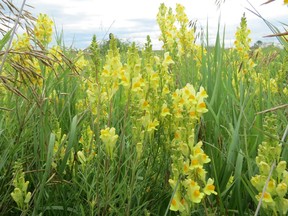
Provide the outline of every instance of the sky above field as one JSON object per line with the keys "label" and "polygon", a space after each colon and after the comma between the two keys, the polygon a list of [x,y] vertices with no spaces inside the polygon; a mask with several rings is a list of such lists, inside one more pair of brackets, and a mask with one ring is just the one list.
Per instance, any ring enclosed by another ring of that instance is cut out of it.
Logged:
{"label": "sky above field", "polygon": [[[156,21],[156,16],[160,5],[163,1],[166,6],[175,9],[176,3],[182,4],[190,20],[197,21],[198,29],[203,28],[205,30],[208,22],[209,35],[209,39],[212,45],[215,40],[219,18],[220,18],[220,28],[222,33],[225,26],[225,45],[230,46],[233,44],[234,34],[244,12],[245,12],[248,22],[248,26],[251,30],[252,44],[259,40],[264,42],[273,41],[271,38],[263,38],[264,35],[271,34],[271,32],[264,22],[258,17],[245,8],[249,8],[253,10],[247,0],[228,0],[218,9],[214,0],[167,0],[165,1],[153,0],[59,0],[28,0],[27,3],[35,8],[30,10],[33,14],[44,13],[48,14],[54,21],[59,32],[63,29],[65,43],[68,47],[71,45],[78,48],[84,48],[89,45],[93,34],[96,34],[98,41],[107,40],[109,33],[113,33],[120,39],[127,41],[135,41],[140,44],[145,42],[147,34],[151,37],[154,49],[160,48],[162,44],[158,39],[160,31]],[[288,7],[283,5],[283,0],[277,0],[269,5],[260,5],[267,0],[250,0],[251,4],[258,10],[263,17],[277,26],[283,31],[280,22],[288,23]],[[23,2],[18,0],[19,3]]]}

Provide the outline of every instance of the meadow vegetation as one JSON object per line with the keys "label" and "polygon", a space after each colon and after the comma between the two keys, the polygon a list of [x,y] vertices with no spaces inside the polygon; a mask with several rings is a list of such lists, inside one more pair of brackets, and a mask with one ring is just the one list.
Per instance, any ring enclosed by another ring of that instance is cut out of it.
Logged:
{"label": "meadow vegetation", "polygon": [[76,52],[64,46],[59,36],[56,45],[51,44],[53,33],[53,20],[43,13],[34,18],[26,12],[19,18],[25,32],[16,36],[9,47],[12,30],[1,31],[3,36],[0,42],[0,149],[0,215],[183,215],[287,215],[288,207],[287,135],[288,131],[288,65],[286,48],[256,46],[251,49],[251,39],[245,15],[239,21],[239,26],[235,31],[235,40],[233,48],[225,48],[224,38],[218,29],[215,45],[209,44],[208,29],[202,34],[197,35],[188,18],[182,5],[176,4],[175,10],[160,4],[157,20],[161,33],[159,38],[163,43],[163,49],[154,52],[149,35],[144,47],[140,48],[134,43],[123,43],[111,34],[109,41],[101,45],[95,34],[88,49]]}

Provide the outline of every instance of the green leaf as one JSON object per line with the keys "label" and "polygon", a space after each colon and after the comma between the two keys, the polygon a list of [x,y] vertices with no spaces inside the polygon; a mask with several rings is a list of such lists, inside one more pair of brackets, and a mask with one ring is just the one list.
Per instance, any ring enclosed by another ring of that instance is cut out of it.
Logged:
{"label": "green leaf", "polygon": [[9,31],[8,31],[0,41],[0,51],[2,51],[2,50],[5,45],[9,40],[11,35],[11,31],[13,31],[11,30]]}
{"label": "green leaf", "polygon": [[72,120],[70,133],[69,134],[68,145],[66,149],[66,151],[63,160],[59,169],[60,174],[62,174],[64,172],[67,162],[68,159],[72,149],[73,145],[76,141],[75,142],[76,138],[77,120],[77,116],[75,116]]}
{"label": "green leaf", "polygon": [[43,196],[44,190],[44,189],[48,176],[50,173],[51,168],[53,159],[53,152],[55,141],[55,134],[51,133],[50,136],[50,138],[48,148],[47,158],[45,166],[45,171],[41,180],[39,191],[39,194],[38,194],[34,210],[34,214],[33,215],[37,212],[39,207],[40,207],[40,203]]}

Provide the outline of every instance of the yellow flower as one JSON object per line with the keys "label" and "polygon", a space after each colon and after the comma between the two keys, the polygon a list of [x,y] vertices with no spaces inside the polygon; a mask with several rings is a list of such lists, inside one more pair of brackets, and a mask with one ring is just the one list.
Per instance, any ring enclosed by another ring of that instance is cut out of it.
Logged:
{"label": "yellow flower", "polygon": [[286,95],[288,95],[288,88],[286,86],[283,90],[283,93]]}
{"label": "yellow flower", "polygon": [[203,100],[199,100],[197,104],[197,106],[196,111],[201,114],[204,113],[208,112],[208,108],[207,110],[206,105],[204,101]]}
{"label": "yellow flower", "polygon": [[272,195],[274,195],[276,192],[276,184],[274,179],[271,179],[268,183],[267,188],[267,192],[268,192]]}
{"label": "yellow flower", "polygon": [[214,181],[215,180],[213,180],[210,178],[209,178],[204,189],[203,190],[206,195],[210,195],[212,193],[216,195],[217,195],[217,192],[215,190],[215,186],[213,185]]}
{"label": "yellow flower", "polygon": [[150,106],[148,101],[144,99],[142,99],[141,98],[140,103],[142,110],[147,110],[147,112]]}
{"label": "yellow flower", "polygon": [[170,64],[174,64],[174,60],[173,62],[171,55],[170,57],[169,52],[166,52],[164,55],[164,59],[162,63],[162,64],[164,67],[168,67]]}
{"label": "yellow flower", "polygon": [[268,175],[270,171],[270,167],[266,162],[262,161],[258,164],[260,172],[261,173],[268,176]]}
{"label": "yellow flower", "polygon": [[113,157],[113,152],[115,147],[116,141],[117,143],[118,136],[119,135],[115,134],[115,128],[113,127],[111,128],[107,127],[106,129],[102,129],[101,132],[100,138],[105,145],[105,149],[107,154],[109,155],[112,160]]}
{"label": "yellow flower", "polygon": [[165,102],[162,106],[161,113],[160,115],[163,117],[168,116],[166,115],[171,115],[169,108],[168,108],[166,103]]}
{"label": "yellow flower", "polygon": [[179,146],[181,151],[183,155],[187,157],[189,154],[189,149],[188,145],[184,142],[182,142],[184,141],[180,142]]}
{"label": "yellow flower", "polygon": [[154,130],[158,130],[155,128],[159,125],[159,121],[156,119],[155,118],[152,122],[150,121],[148,125],[147,131],[150,132]]}
{"label": "yellow flower", "polygon": [[282,214],[283,215],[287,215],[288,207],[288,199],[282,198],[280,198],[278,202],[278,204],[280,208],[279,210]]}
{"label": "yellow flower", "polygon": [[132,80],[132,91],[135,92],[140,92],[142,91],[142,87],[146,85],[145,84],[144,80],[141,76],[140,74],[138,77],[134,77]]}
{"label": "yellow flower", "polygon": [[210,162],[211,160],[207,154],[203,153],[201,154],[200,155],[200,160],[202,164],[205,164]]}
{"label": "yellow flower", "polygon": [[201,147],[202,147],[203,144],[202,141],[199,141],[192,149],[192,154],[195,155],[204,153],[204,152]]}
{"label": "yellow flower", "polygon": [[280,182],[277,186],[276,191],[278,196],[282,198],[286,195],[287,191],[287,183],[286,185],[283,181],[281,184]]}
{"label": "yellow flower", "polygon": [[278,92],[278,88],[277,83],[275,79],[271,78],[269,83],[270,91],[273,93],[277,93]]}
{"label": "yellow flower", "polygon": [[172,211],[179,211],[181,212],[185,210],[185,208],[182,203],[181,200],[181,196],[180,192],[177,191],[173,197],[171,202],[170,209]]}
{"label": "yellow flower", "polygon": [[51,43],[53,30],[52,28],[54,23],[53,22],[46,14],[42,14],[40,13],[37,19],[36,24],[34,28],[34,34],[37,40],[44,44],[48,44],[50,41]]}
{"label": "yellow flower", "polygon": [[18,188],[15,188],[13,192],[12,191],[11,195],[13,199],[17,204],[20,208],[23,208],[24,198],[23,200],[23,195],[22,191]]}
{"label": "yellow flower", "polygon": [[189,198],[191,202],[196,203],[200,203],[203,197],[204,197],[204,193],[202,192],[200,192],[200,187],[197,182],[194,181],[190,179],[187,179],[185,182],[185,184],[187,188],[187,192],[188,198]]}
{"label": "yellow flower", "polygon": [[261,175],[256,175],[252,177],[251,180],[252,185],[259,191],[261,191],[263,188],[265,183],[266,177]]}
{"label": "yellow flower", "polygon": [[[267,204],[273,205],[275,204],[273,199],[270,193],[266,192],[264,192],[263,198],[263,202]],[[257,200],[259,201],[262,195],[262,193],[259,193],[256,197]]]}
{"label": "yellow flower", "polygon": [[197,168],[203,167],[202,166],[202,164],[201,164],[199,156],[198,155],[196,156],[191,156],[191,164],[190,169],[193,170]]}
{"label": "yellow flower", "polygon": [[78,151],[77,154],[77,156],[81,164],[85,164],[86,162],[86,158],[83,152],[84,151]]}
{"label": "yellow flower", "polygon": [[287,162],[285,161],[280,161],[277,165],[276,170],[279,176],[280,175],[281,175],[286,168],[286,166]]}
{"label": "yellow flower", "polygon": [[[185,210],[185,208],[181,199],[181,195],[180,190],[177,189],[179,188],[177,188],[175,193],[172,199],[170,207],[170,210],[175,211],[179,211],[181,212]],[[172,189],[175,190],[176,185],[176,181],[172,179],[169,179],[169,183]]]}
{"label": "yellow flower", "polygon": [[83,53],[79,53],[81,54],[77,54],[80,56],[76,62],[75,65],[75,67],[81,71],[82,70],[87,66],[89,65],[89,61],[88,61],[84,58]]}
{"label": "yellow flower", "polygon": [[185,173],[185,174],[189,172],[189,161],[184,161],[183,164],[183,173]]}
{"label": "yellow flower", "polygon": [[203,167],[199,167],[195,169],[195,172],[200,179],[201,181],[205,182],[206,178],[206,174],[207,172]]}
{"label": "yellow flower", "polygon": [[198,99],[203,98],[207,98],[208,97],[207,93],[203,87],[201,86],[199,91],[196,96]]}
{"label": "yellow flower", "polygon": [[128,87],[130,84],[129,75],[125,73],[125,70],[121,70],[120,75],[120,84],[124,86],[124,87]]}

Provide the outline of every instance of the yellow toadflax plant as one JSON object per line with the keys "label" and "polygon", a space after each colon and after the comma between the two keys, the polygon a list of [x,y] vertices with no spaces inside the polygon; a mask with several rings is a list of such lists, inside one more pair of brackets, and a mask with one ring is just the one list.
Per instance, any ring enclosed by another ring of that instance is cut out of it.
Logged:
{"label": "yellow toadflax plant", "polygon": [[[52,39],[53,30],[53,22],[47,15],[41,14],[36,18],[32,16],[30,12],[26,11],[25,7],[31,7],[23,2],[20,9],[15,6],[12,2],[13,1],[5,0],[0,3],[0,26],[4,26],[0,29],[0,33],[3,37],[0,41],[0,88],[3,95],[6,91],[10,91],[18,95],[27,99],[26,94],[24,89],[30,89],[34,95],[40,94],[36,92],[43,87],[44,76],[46,71],[54,71],[54,64],[60,64],[60,59],[49,51],[48,46]],[[73,69],[72,62],[61,52],[56,54],[61,56],[62,65],[67,65]],[[24,34],[17,34],[16,30],[19,26],[24,30]],[[11,14],[9,16],[5,14]]]}

